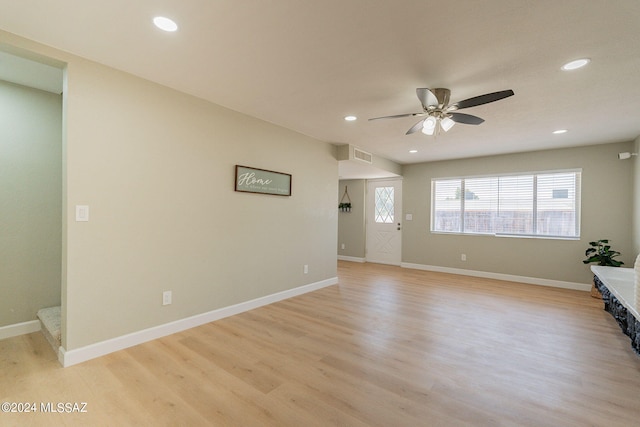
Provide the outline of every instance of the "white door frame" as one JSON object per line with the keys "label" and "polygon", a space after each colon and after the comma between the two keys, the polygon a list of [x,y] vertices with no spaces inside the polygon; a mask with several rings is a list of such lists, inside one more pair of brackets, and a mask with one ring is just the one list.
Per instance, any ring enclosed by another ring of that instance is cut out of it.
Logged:
{"label": "white door frame", "polygon": [[[402,177],[368,180],[366,188],[365,230],[365,258],[367,262],[397,265],[401,265],[402,255]],[[384,224],[375,222],[375,211],[374,188],[377,186],[394,186],[394,215],[393,222]]]}

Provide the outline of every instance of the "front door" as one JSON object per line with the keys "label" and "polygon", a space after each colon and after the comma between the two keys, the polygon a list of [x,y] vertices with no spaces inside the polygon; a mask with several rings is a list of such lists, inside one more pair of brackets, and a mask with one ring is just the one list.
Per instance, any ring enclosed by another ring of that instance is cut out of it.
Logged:
{"label": "front door", "polygon": [[367,188],[366,237],[366,260],[370,262],[397,265],[401,265],[401,248],[402,188],[402,180],[395,179],[382,181],[369,181]]}

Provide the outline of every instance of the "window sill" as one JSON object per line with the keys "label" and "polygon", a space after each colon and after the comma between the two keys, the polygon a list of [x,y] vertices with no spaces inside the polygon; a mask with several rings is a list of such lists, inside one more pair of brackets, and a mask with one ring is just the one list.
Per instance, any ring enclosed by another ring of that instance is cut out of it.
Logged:
{"label": "window sill", "polygon": [[453,232],[449,232],[435,231],[431,230],[430,233],[432,234],[447,235],[470,236],[498,237],[501,238],[514,238],[533,239],[556,240],[561,240],[576,241],[580,240],[580,236],[560,236],[538,235],[511,234],[493,233],[471,233]]}

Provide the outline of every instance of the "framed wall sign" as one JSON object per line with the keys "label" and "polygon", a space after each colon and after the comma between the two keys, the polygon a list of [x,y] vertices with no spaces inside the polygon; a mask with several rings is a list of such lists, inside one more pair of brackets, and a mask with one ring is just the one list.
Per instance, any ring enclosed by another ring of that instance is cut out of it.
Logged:
{"label": "framed wall sign", "polygon": [[240,165],[236,165],[235,170],[235,191],[242,192],[258,193],[285,196],[291,196],[291,189],[292,175],[284,173],[255,168]]}

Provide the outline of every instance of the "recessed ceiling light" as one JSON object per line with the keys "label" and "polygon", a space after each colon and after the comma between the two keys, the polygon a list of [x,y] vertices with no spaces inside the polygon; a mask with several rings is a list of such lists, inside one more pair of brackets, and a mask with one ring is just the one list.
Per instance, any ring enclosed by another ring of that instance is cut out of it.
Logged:
{"label": "recessed ceiling light", "polygon": [[414,149],[412,150],[410,150],[409,153],[416,153],[419,151]]}
{"label": "recessed ceiling light", "polygon": [[567,71],[578,69],[583,67],[587,65],[590,61],[590,59],[586,58],[582,58],[584,59],[579,59],[569,62],[565,64],[561,67],[562,70]]}
{"label": "recessed ceiling light", "polygon": [[157,27],[163,31],[172,32],[176,31],[178,28],[177,24],[172,20],[168,18],[159,16],[153,18],[153,21],[156,26]]}
{"label": "recessed ceiling light", "polygon": [[349,116],[345,116],[344,119],[346,121],[353,121],[357,120],[357,117],[352,115],[347,115]]}
{"label": "recessed ceiling light", "polygon": [[561,129],[553,131],[553,134],[563,134],[567,132],[567,130],[565,129]]}

